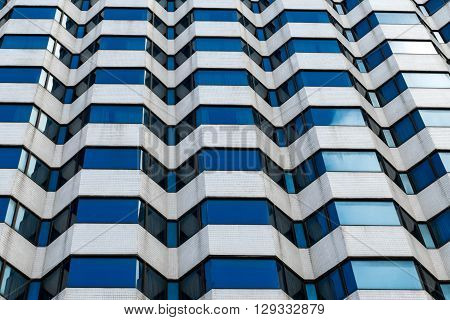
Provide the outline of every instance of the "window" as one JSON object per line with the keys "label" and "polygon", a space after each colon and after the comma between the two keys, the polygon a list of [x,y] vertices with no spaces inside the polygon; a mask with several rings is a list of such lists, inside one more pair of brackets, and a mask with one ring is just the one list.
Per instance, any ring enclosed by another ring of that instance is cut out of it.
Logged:
{"label": "window", "polygon": [[106,69],[97,69],[95,72],[95,83],[102,84],[144,84],[145,74],[146,73],[145,69],[136,69],[116,68],[112,68]]}
{"label": "window", "polygon": [[429,225],[433,235],[439,247],[445,245],[450,239],[450,228],[447,227],[450,225],[450,209],[446,210],[430,220]]}
{"label": "window", "polygon": [[410,117],[406,116],[395,124],[394,125],[391,131],[395,140],[396,141],[398,145],[400,145],[412,137],[416,132],[416,130],[412,121]]}
{"label": "window", "polygon": [[198,38],[194,39],[193,43],[193,47],[194,51],[227,51],[238,52],[242,51],[242,42],[240,38],[209,38],[211,37],[206,38]]}
{"label": "window", "polygon": [[249,200],[227,199],[221,200],[209,199],[202,203],[201,208],[202,225],[215,224],[245,225],[247,224],[251,225],[255,224],[260,225],[266,225],[270,224],[269,219],[269,211],[268,202],[265,200]]}
{"label": "window", "polygon": [[387,12],[376,12],[375,14],[376,18],[380,24],[390,24],[397,25],[395,24],[401,25],[406,24],[404,25],[413,24],[420,24],[420,22],[416,14],[415,13]]}
{"label": "window", "polygon": [[448,73],[433,73],[435,74],[427,73],[402,73],[403,76],[408,87],[415,88],[450,88],[450,77]]}
{"label": "window", "polygon": [[143,106],[121,105],[92,105],[90,108],[88,123],[123,123],[138,124],[143,123]]}
{"label": "window", "polygon": [[147,9],[141,8],[105,8],[103,11],[103,19],[108,20],[137,20],[144,21],[148,20],[148,15],[149,11]]}
{"label": "window", "polygon": [[49,42],[49,36],[41,35],[5,35],[0,41],[0,48],[3,49],[47,49]]}
{"label": "window", "polygon": [[104,198],[106,199],[98,198],[80,198],[77,203],[77,209],[76,214],[78,223],[137,223],[138,219],[139,199],[124,199]]}
{"label": "window", "polygon": [[213,259],[208,260],[205,264],[206,292],[212,289],[276,289],[280,288],[280,282],[277,268],[277,264],[274,260],[260,259]]}
{"label": "window", "polygon": [[249,85],[248,80],[247,72],[242,70],[199,70],[194,73],[194,81],[195,85],[205,85],[228,86],[245,86]]}
{"label": "window", "polygon": [[83,168],[88,169],[129,169],[140,170],[140,155],[141,151],[138,149],[131,149],[133,148],[125,149],[101,148],[87,148],[84,152]]}
{"label": "window", "polygon": [[210,170],[227,171],[239,170],[246,171],[250,171],[261,170],[261,159],[259,150],[233,149],[209,149],[203,150],[198,154],[198,163],[199,172]]}
{"label": "window", "polygon": [[21,148],[7,147],[0,147],[0,168],[5,169],[17,169],[19,165],[19,161],[21,158],[22,150]]}
{"label": "window", "polygon": [[318,157],[317,156],[319,172],[323,173],[327,171],[333,171],[340,172],[344,171],[353,172],[381,172],[380,164],[379,163],[375,152],[331,151],[325,151],[320,153]]}
{"label": "window", "polygon": [[339,270],[335,270],[321,280],[317,284],[317,291],[319,299],[332,300],[338,300],[342,299],[346,296],[340,274],[339,275]]}
{"label": "window", "polygon": [[358,289],[368,289],[391,290],[399,289],[404,290],[420,290],[422,287],[414,262],[410,261],[395,260],[383,261],[357,260],[353,260],[346,263],[350,264],[353,271],[354,278]]}
{"label": "window", "polygon": [[146,50],[146,43],[147,39],[144,37],[129,37],[107,36],[102,36],[99,40],[99,50]]}
{"label": "window", "polygon": [[25,67],[21,68],[9,67],[0,67],[0,83],[39,83],[41,78],[41,73],[42,69],[37,67]]}
{"label": "window", "polygon": [[308,53],[337,53],[341,52],[340,46],[338,41],[333,39],[295,39],[288,42],[288,51],[290,55],[291,55],[297,52]]}
{"label": "window", "polygon": [[300,88],[300,84],[307,87],[348,87],[352,86],[352,83],[348,73],[345,71],[302,71],[299,78],[297,75],[297,81]]}
{"label": "window", "polygon": [[67,287],[80,288],[136,288],[137,276],[137,262],[136,258],[118,257],[104,257],[98,258],[92,257],[71,257],[70,266],[67,283]]}
{"label": "window", "polygon": [[439,110],[441,109],[431,110],[428,109],[424,110],[420,110],[418,111],[422,120],[425,125],[425,126],[438,127],[440,126],[445,127],[450,127],[450,110]]}
{"label": "window", "polygon": [[194,21],[238,21],[237,11],[235,10],[226,10],[220,9],[222,10],[200,9],[195,9],[193,12]]}
{"label": "window", "polygon": [[246,125],[255,124],[253,109],[249,107],[242,107],[222,106],[218,107],[212,106],[200,106],[196,111],[196,126],[199,126],[203,124],[219,124],[242,125]]}
{"label": "window", "polygon": [[285,11],[280,15],[281,19],[283,25],[288,22],[295,23],[326,23],[330,22],[330,20],[327,11],[301,11],[298,10],[294,11]]}
{"label": "window", "polygon": [[[32,121],[31,116],[33,112],[33,105],[27,105],[5,104],[0,104],[0,122],[25,122]],[[34,111],[34,115],[36,118],[36,111]]]}
{"label": "window", "polygon": [[398,54],[438,54],[432,42],[426,41],[389,41],[389,46],[393,53]]}
{"label": "window", "polygon": [[392,202],[358,201],[336,201],[327,206],[330,216],[337,216],[338,221],[334,222],[341,225],[362,225],[366,226],[371,225],[400,225],[400,223],[396,209]]}
{"label": "window", "polygon": [[[28,279],[21,274],[13,268],[5,263],[3,263],[2,263],[0,259],[0,277],[1,275],[0,284],[0,294],[7,299],[12,300],[22,300],[26,299],[27,287]],[[2,270],[2,265],[3,264],[3,271]]]}
{"label": "window", "polygon": [[435,181],[436,177],[431,166],[431,165],[427,158],[426,160],[421,163],[410,170],[409,177],[417,192],[421,191]]}
{"label": "window", "polygon": [[13,19],[54,19],[56,12],[56,8],[54,7],[14,7],[11,14],[10,18]]}
{"label": "window", "polygon": [[360,109],[349,109],[327,108],[311,108],[309,112],[308,118],[311,117],[313,124],[319,126],[337,126],[341,125],[354,126],[365,126],[364,119]]}

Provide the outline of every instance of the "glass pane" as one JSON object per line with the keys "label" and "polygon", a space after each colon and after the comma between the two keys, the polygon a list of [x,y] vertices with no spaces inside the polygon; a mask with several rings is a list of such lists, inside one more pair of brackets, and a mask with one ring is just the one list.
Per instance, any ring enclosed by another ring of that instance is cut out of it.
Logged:
{"label": "glass pane", "polygon": [[326,171],[338,171],[361,172],[380,172],[381,170],[376,154],[373,152],[350,152],[326,151],[321,153],[325,168]]}
{"label": "glass pane", "polygon": [[139,199],[116,199],[112,198],[108,199],[100,198],[83,198],[78,201],[77,208],[77,223],[137,223]]}
{"label": "glass pane", "polygon": [[336,201],[328,206],[329,210],[336,210],[340,225],[401,225],[394,204],[391,202],[346,201],[345,201]]}
{"label": "glass pane", "polygon": [[215,224],[221,224],[240,225],[251,224],[249,225],[258,224],[269,224],[269,213],[268,202],[265,200],[221,200],[209,199],[202,203],[201,207],[202,225]]}

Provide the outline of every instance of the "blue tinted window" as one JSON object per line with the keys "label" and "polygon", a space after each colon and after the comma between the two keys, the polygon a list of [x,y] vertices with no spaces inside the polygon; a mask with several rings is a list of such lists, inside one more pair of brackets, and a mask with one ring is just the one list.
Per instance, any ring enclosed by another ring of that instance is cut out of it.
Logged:
{"label": "blue tinted window", "polygon": [[276,262],[274,260],[252,259],[211,259],[205,263],[206,291],[213,289],[275,289],[280,288]]}
{"label": "blue tinted window", "polygon": [[[10,198],[6,197],[0,197],[0,223],[5,222],[5,218],[7,213],[10,201]],[[1,268],[1,263],[0,265],[0,270]]]}
{"label": "blue tinted window", "polygon": [[221,10],[201,9],[195,9],[194,12],[194,21],[238,21],[237,15],[237,11],[235,10]]}
{"label": "blue tinted window", "polygon": [[394,125],[393,128],[392,132],[398,144],[402,144],[403,143],[413,136],[416,132],[416,131],[410,118],[407,116]]}
{"label": "blue tinted window", "polygon": [[445,300],[450,300],[450,284],[448,283],[444,283],[446,284],[441,284],[441,287]]}
{"label": "blue tinted window", "polygon": [[[450,173],[450,152],[439,152],[439,157],[442,163],[445,170],[445,172]],[[438,170],[440,171],[442,170]],[[443,172],[439,172],[441,173]]]}
{"label": "blue tinted window", "polygon": [[207,85],[240,86],[244,86],[248,85],[248,76],[246,71],[240,70],[201,70],[194,73],[194,80],[196,85]]}
{"label": "blue tinted window", "polygon": [[103,12],[103,18],[106,20],[137,20],[146,21],[148,18],[148,10],[143,8],[138,8],[134,9],[128,8],[106,8]]}
{"label": "blue tinted window", "polygon": [[105,106],[101,105],[94,105],[90,107],[89,118],[89,122],[94,123],[128,123],[132,124],[137,123],[143,123],[143,106],[131,106],[109,105]]}
{"label": "blue tinted window", "polygon": [[450,242],[450,210],[447,210],[430,220],[430,227],[439,247],[440,246],[445,245],[449,240]]}
{"label": "blue tinted window", "polygon": [[371,261],[358,260],[354,261],[351,261],[351,264],[358,289],[392,289],[415,290],[422,289],[422,287],[417,271],[413,262],[411,261]]}
{"label": "blue tinted window", "polygon": [[325,170],[324,171],[320,165],[319,167],[323,170],[319,170],[322,172],[327,171],[338,171],[361,172],[380,172],[381,170],[376,154],[373,152],[352,152],[330,151],[326,151],[321,153],[318,159],[322,158],[323,164]]}
{"label": "blue tinted window", "polygon": [[314,53],[329,52],[333,53],[337,53],[341,52],[338,41],[333,39],[293,39],[288,44],[288,50],[291,55],[296,52]]}
{"label": "blue tinted window", "polygon": [[303,23],[326,23],[330,21],[328,15],[329,14],[325,11],[286,11],[281,14],[281,18],[283,22],[283,24],[287,22],[291,22],[296,23],[296,22]]}
{"label": "blue tinted window", "polygon": [[222,107],[201,107],[196,110],[196,125],[199,126],[203,124],[226,124],[247,125],[254,124],[253,112],[252,108],[244,107],[236,107],[224,106]]}
{"label": "blue tinted window", "polygon": [[343,299],[346,295],[343,286],[341,278],[337,269],[330,274],[318,282],[317,287],[318,294],[320,299],[331,300],[338,300]]}
{"label": "blue tinted window", "polygon": [[260,170],[261,168],[261,162],[259,150],[247,150],[225,149],[216,149],[214,150],[204,150],[198,155],[199,169],[200,172],[207,170],[220,170],[224,171],[241,170],[245,171]]}
{"label": "blue tinted window", "polygon": [[420,22],[416,14],[414,13],[404,13],[380,12],[376,12],[375,15],[377,19],[380,24],[420,24]]}
{"label": "blue tinted window", "polygon": [[428,0],[424,5],[429,15],[433,15],[435,13],[441,8],[449,1],[447,0]]}
{"label": "blue tinted window", "polygon": [[303,86],[320,87],[347,87],[352,86],[351,80],[347,72],[343,71],[304,71],[300,73]]}
{"label": "blue tinted window", "polygon": [[13,19],[52,19],[55,17],[56,9],[55,7],[15,7],[12,12],[10,18]]}
{"label": "blue tinted window", "polygon": [[41,68],[32,67],[22,68],[6,67],[2,67],[0,70],[0,83],[38,83],[41,73]]}
{"label": "blue tinted window", "polygon": [[197,51],[242,51],[242,46],[240,38],[198,38],[194,40],[194,50]]}
{"label": "blue tinted window", "polygon": [[96,79],[95,83],[102,84],[144,84],[145,74],[146,73],[144,69],[130,69],[120,68],[122,69],[116,68],[118,69],[98,69],[95,73]]}
{"label": "blue tinted window", "polygon": [[309,217],[305,221],[305,225],[310,245],[314,244],[325,236],[329,233],[329,229],[327,219],[324,211],[321,210]]}
{"label": "blue tinted window", "polygon": [[85,258],[73,257],[71,260],[67,286],[77,288],[135,288],[137,279],[137,262],[136,258]]}
{"label": "blue tinted window", "polygon": [[420,191],[430,185],[435,180],[435,176],[428,160],[427,160],[420,164],[410,171],[409,178],[410,176],[411,181],[415,187],[417,191]]}
{"label": "blue tinted window", "polygon": [[33,35],[6,35],[1,39],[1,43],[0,47],[3,49],[46,49],[48,45],[49,40],[49,36]]}
{"label": "blue tinted window", "polygon": [[362,115],[361,110],[357,109],[349,109],[327,108],[311,108],[310,111],[310,115],[313,121],[314,125],[321,126],[345,125],[354,126],[364,126],[365,124],[364,119]]}
{"label": "blue tinted window", "polygon": [[427,126],[443,126],[445,127],[450,126],[450,110],[420,110],[418,111],[422,120],[426,127]]}
{"label": "blue tinted window", "polygon": [[450,23],[447,23],[440,31],[440,33],[442,37],[445,42],[449,42],[450,40]]}
{"label": "blue tinted window", "polygon": [[22,151],[22,149],[20,148],[8,147],[1,147],[0,150],[0,168],[3,169],[17,169]]}
{"label": "blue tinted window", "polygon": [[328,211],[334,211],[338,218],[341,225],[401,225],[394,204],[391,202],[347,201],[335,201],[328,206]]}
{"label": "blue tinted window", "polygon": [[82,223],[137,223],[138,219],[139,200],[135,199],[101,199],[97,198],[89,199],[85,198],[78,201],[77,208],[77,222]]}
{"label": "blue tinted window", "polygon": [[100,38],[99,45],[99,50],[146,50],[146,37],[126,37],[108,36],[104,36]]}
{"label": "blue tinted window", "polygon": [[239,200],[235,199],[231,200],[219,200],[209,199],[203,203],[201,207],[202,219],[202,225],[215,224],[221,224],[240,225],[251,224],[249,225],[257,224],[266,225],[270,224],[269,217],[269,211],[268,202],[264,200]]}
{"label": "blue tinted window", "polygon": [[32,109],[32,105],[0,105],[0,122],[28,122],[30,119],[30,117]]}
{"label": "blue tinted window", "polygon": [[140,154],[142,152],[138,149],[121,149],[99,148],[91,148],[85,150],[83,165],[83,168],[88,169],[140,169]]}

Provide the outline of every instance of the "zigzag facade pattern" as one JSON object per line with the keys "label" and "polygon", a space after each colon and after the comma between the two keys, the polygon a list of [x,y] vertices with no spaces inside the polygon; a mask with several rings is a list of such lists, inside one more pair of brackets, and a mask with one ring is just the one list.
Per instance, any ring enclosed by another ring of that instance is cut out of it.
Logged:
{"label": "zigzag facade pattern", "polygon": [[[12,0],[0,2],[0,155],[18,162],[0,162],[0,281],[5,283],[0,299],[198,299],[245,298],[294,299],[371,299],[380,297],[418,299],[450,299],[450,247],[446,230],[450,228],[450,121],[449,30],[450,6],[446,0],[358,1],[220,1],[176,1],[58,0]],[[86,150],[109,150],[111,159],[127,158],[123,150],[142,150],[136,167],[95,156],[92,167],[76,164],[64,183],[50,191],[35,182],[44,180],[44,170],[50,182],[79,153],[86,158]],[[132,216],[84,218],[80,203],[83,199],[102,200],[138,199],[146,212],[132,211]],[[80,282],[76,276],[97,269],[120,270],[119,265],[140,266],[134,287],[106,283],[100,287]],[[274,284],[253,288],[244,282],[238,287],[210,286],[204,275],[229,278],[257,267],[269,273],[275,265],[280,271]],[[358,275],[359,268],[370,268],[374,273],[388,262],[396,266],[391,273],[407,270],[416,272],[414,279],[398,284],[397,288],[370,287]],[[206,207],[215,200],[236,209],[239,203],[269,203],[267,218],[224,217],[226,211]],[[57,83],[72,89],[98,70],[104,73],[102,82],[97,74],[74,100],[56,96]],[[55,8],[55,18],[29,18],[12,14],[14,9],[27,8]],[[395,210],[380,209],[384,218],[369,216],[359,221],[349,208],[355,204],[367,209],[390,204]],[[101,45],[104,38],[144,38],[144,48]],[[144,70],[159,82],[126,82],[131,70]],[[192,77],[191,86],[182,87],[183,95],[173,100],[161,99],[161,87],[175,91]],[[24,46],[22,39],[35,43],[37,36],[48,36],[53,47]],[[129,8],[147,11],[146,19],[125,18]],[[43,69],[37,81],[30,81],[26,70]],[[350,269],[356,280],[356,287],[350,288],[344,275]],[[407,22],[394,22],[388,15],[401,13],[409,17]],[[208,150],[225,150],[214,157],[200,164]],[[233,73],[245,72],[246,82],[235,81]],[[72,21],[81,27],[90,24],[89,31],[77,32]],[[237,273],[218,274],[224,264]],[[75,56],[88,53],[82,63],[72,63]],[[59,133],[72,127],[77,128],[61,139]],[[239,154],[238,163],[228,164],[234,153]],[[343,293],[330,289],[341,281]],[[131,119],[131,107],[143,117]],[[115,13],[108,18],[104,13],[113,7]],[[61,219],[68,207],[71,214],[67,219]],[[226,37],[230,46],[217,44]],[[156,162],[166,171],[155,172]],[[348,75],[350,81],[344,85],[342,74]],[[239,20],[226,18],[234,11]],[[311,44],[305,40],[326,40]],[[229,107],[228,115],[219,112]],[[178,187],[168,187],[170,180]],[[125,113],[116,107],[129,108]],[[65,61],[61,51],[69,54]]]}

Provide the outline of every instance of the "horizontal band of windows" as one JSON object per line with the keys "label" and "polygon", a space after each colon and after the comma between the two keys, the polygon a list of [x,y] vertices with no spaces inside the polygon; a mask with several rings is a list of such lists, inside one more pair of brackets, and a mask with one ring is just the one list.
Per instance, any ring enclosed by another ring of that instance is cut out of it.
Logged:
{"label": "horizontal band of windows", "polygon": [[0,154],[0,169],[18,169],[23,172],[43,189],[49,191],[56,191],[82,169],[141,170],[167,192],[176,192],[180,190],[204,171],[262,171],[287,192],[293,194],[301,191],[326,172],[383,172],[407,194],[413,194],[418,193],[445,175],[450,171],[450,152],[434,152],[429,155],[405,172],[399,172],[383,157],[377,151],[355,150],[320,150],[292,170],[284,170],[258,149],[203,148],[175,169],[168,169],[147,152],[138,148],[97,148],[89,147],[85,148],[59,168],[51,168],[28,151],[20,147],[0,147]]}
{"label": "horizontal band of windows", "polygon": [[450,73],[400,72],[387,81],[374,91],[368,91],[349,71],[300,70],[276,89],[268,89],[263,85],[248,70],[236,69],[198,69],[186,78],[176,88],[168,88],[155,76],[145,68],[106,68],[96,69],[87,76],[78,84],[74,87],[67,87],[45,70],[38,67],[0,67],[0,83],[38,83],[44,87],[63,103],[72,103],[94,84],[112,84],[145,85],[164,102],[170,105],[177,104],[198,86],[249,86],[262,98],[273,107],[277,107],[283,104],[304,87],[353,87],[367,100],[375,107],[385,106],[408,88],[422,88],[445,89],[450,88]]}
{"label": "horizontal band of windows", "polygon": [[[135,288],[141,291],[150,299],[198,299],[211,289],[281,289],[294,299],[342,299],[359,289],[370,289],[425,290],[435,299],[445,299],[446,283],[440,282],[419,263],[415,259],[395,258],[375,258],[370,259],[348,258],[319,279],[312,281],[305,281],[278,259],[270,257],[231,257],[209,256],[185,275],[178,280],[168,280],[151,267],[135,256],[70,256],[41,279],[31,280],[22,276],[23,283],[22,295],[16,298],[22,299],[50,299],[66,288]],[[14,280],[10,278],[11,290],[16,288]]]}
{"label": "horizontal band of windows", "polygon": [[0,49],[46,49],[53,54],[68,67],[72,69],[78,68],[95,54],[99,50],[117,50],[146,51],[168,70],[175,70],[192,56],[195,52],[204,51],[235,52],[243,52],[266,72],[274,70],[296,53],[342,53],[361,72],[369,72],[386,60],[394,53],[421,54],[438,54],[438,50],[431,41],[417,41],[385,40],[363,57],[357,58],[340,42],[336,39],[319,39],[297,38],[289,40],[269,56],[262,56],[246,42],[240,38],[197,37],[192,40],[174,55],[169,55],[165,52],[151,40],[144,36],[101,36],[79,54],[73,54],[52,37],[45,35],[20,35],[6,34],[0,40]]}
{"label": "horizontal band of windows", "polygon": [[417,222],[402,208],[396,203],[390,200],[377,201],[371,200],[333,200],[310,215],[303,221],[295,221],[266,199],[245,199],[208,198],[187,211],[177,220],[168,220],[155,209],[139,198],[89,198],[79,197],[50,220],[41,219],[35,214],[17,201],[8,197],[0,197],[0,223],[5,222],[35,246],[47,246],[76,223],[139,224],[159,241],[168,247],[178,247],[208,225],[271,225],[299,248],[311,247],[339,226],[402,226],[427,248],[443,247],[450,239],[450,232],[444,228],[450,220],[450,209],[445,210],[426,222]]}
{"label": "horizontal band of windows", "polygon": [[343,15],[347,14],[356,7],[364,1],[365,0],[344,0],[340,2],[335,2],[332,0],[326,0],[326,1],[339,15]]}
{"label": "horizontal band of windows", "polygon": [[407,141],[426,127],[450,127],[450,110],[444,109],[416,109],[396,122],[393,126],[385,128],[382,127],[362,109],[346,107],[347,108],[309,107],[283,127],[276,127],[261,114],[250,106],[224,106],[200,105],[174,127],[168,125],[142,105],[104,105],[94,104],[89,106],[67,125],[61,125],[41,110],[30,104],[0,104],[0,122],[30,123],[54,143],[63,144],[67,142],[85,126],[90,123],[98,123],[143,124],[154,134],[166,144],[172,146],[179,143],[201,125],[255,125],[268,137],[280,147],[289,146],[314,126],[368,126],[388,147],[398,147]]}
{"label": "horizontal band of windows", "polygon": [[55,19],[75,37],[81,38],[88,33],[103,20],[118,20],[149,21],[164,36],[170,40],[174,39],[189,27],[194,21],[239,22],[253,35],[260,41],[266,40],[288,23],[332,23],[338,31],[350,41],[357,41],[380,24],[417,25],[421,23],[415,12],[372,12],[350,29],[343,28],[341,24],[326,11],[300,10],[284,10],[271,21],[262,27],[257,27],[236,9],[194,9],[186,15],[173,27],[169,27],[147,8],[105,8],[85,25],[78,26],[74,21],[55,7],[15,7],[0,20],[0,26],[10,19]]}

